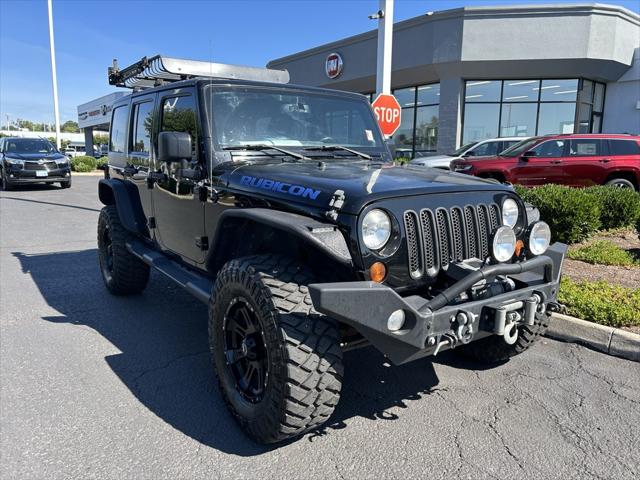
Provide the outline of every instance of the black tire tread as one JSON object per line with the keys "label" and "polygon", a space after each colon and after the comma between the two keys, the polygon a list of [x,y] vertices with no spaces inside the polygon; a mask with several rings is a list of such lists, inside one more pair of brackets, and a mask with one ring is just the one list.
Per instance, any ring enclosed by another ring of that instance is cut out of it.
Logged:
{"label": "black tire tread", "polygon": [[333,412],[339,400],[343,374],[342,353],[337,325],[335,321],[314,311],[307,287],[313,278],[306,269],[298,267],[294,260],[281,255],[257,255],[229,261],[221,270],[212,293],[210,307],[210,333],[215,328],[213,315],[215,303],[225,285],[230,282],[243,284],[252,293],[263,314],[277,319],[275,327],[278,331],[281,370],[273,373],[281,377],[276,381],[285,388],[279,394],[279,404],[269,405],[272,414],[253,422],[248,422],[237,413],[227,397],[224,387],[220,385],[225,400],[236,419],[248,434],[261,443],[273,443],[302,434],[326,422]]}
{"label": "black tire tread", "polygon": [[111,293],[118,295],[124,295],[140,293],[147,286],[150,274],[150,267],[127,250],[126,243],[133,235],[127,231],[121,223],[116,205],[108,205],[101,209],[98,224],[98,240],[99,252],[103,247],[103,234],[105,228],[109,228],[112,242],[113,269],[111,281],[103,277],[105,284]]}

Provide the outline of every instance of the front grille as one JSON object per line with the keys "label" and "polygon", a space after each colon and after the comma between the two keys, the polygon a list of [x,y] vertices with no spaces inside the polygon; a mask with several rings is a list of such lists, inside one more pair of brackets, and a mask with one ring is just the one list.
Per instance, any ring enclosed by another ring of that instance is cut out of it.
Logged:
{"label": "front grille", "polygon": [[57,168],[57,165],[55,161],[51,161],[41,164],[33,162],[25,162],[24,167],[25,170],[52,170]]}
{"label": "front grille", "polygon": [[475,206],[454,207],[448,210],[443,208],[436,209],[435,213],[428,209],[420,210],[419,215],[412,211],[405,211],[404,216],[404,222],[407,242],[409,274],[414,278],[418,278],[425,273],[430,276],[436,275],[440,269],[446,269],[450,262],[458,262],[472,258],[486,259],[489,255],[489,242],[492,234],[499,226],[498,220],[501,216],[497,204],[481,205]]}

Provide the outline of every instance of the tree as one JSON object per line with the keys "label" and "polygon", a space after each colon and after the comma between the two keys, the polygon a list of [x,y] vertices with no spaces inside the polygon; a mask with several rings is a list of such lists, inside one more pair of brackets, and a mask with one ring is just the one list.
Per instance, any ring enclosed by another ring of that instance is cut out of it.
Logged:
{"label": "tree", "polygon": [[80,131],[78,124],[78,123],[71,120],[67,120],[61,127],[61,132],[72,133],[79,133]]}

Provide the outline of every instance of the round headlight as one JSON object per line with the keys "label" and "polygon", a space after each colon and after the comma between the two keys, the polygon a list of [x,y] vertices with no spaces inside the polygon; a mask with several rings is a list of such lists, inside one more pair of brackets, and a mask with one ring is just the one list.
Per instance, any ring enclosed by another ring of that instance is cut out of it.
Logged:
{"label": "round headlight", "polygon": [[519,213],[519,209],[517,204],[512,198],[507,198],[502,205],[502,224],[509,227],[513,228],[516,224],[518,219]]}
{"label": "round headlight", "polygon": [[373,209],[366,214],[362,223],[362,233],[363,241],[366,247],[373,250],[377,250],[383,247],[389,239],[391,234],[391,221],[389,217],[384,211],[377,209]]}
{"label": "round headlight", "polygon": [[528,250],[534,255],[541,255],[548,249],[551,239],[551,231],[549,225],[542,221],[537,221],[530,228],[528,239]]}
{"label": "round headlight", "polygon": [[499,262],[505,262],[511,259],[514,255],[516,244],[516,236],[511,227],[503,226],[496,230],[493,238],[492,247],[492,252],[493,258]]}

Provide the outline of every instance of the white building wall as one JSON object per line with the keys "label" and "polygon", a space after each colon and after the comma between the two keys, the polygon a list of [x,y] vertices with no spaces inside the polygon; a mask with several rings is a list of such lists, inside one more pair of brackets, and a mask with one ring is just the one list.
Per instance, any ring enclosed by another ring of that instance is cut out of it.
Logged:
{"label": "white building wall", "polygon": [[640,46],[635,50],[632,67],[616,82],[607,83],[602,133],[628,133],[640,135]]}

